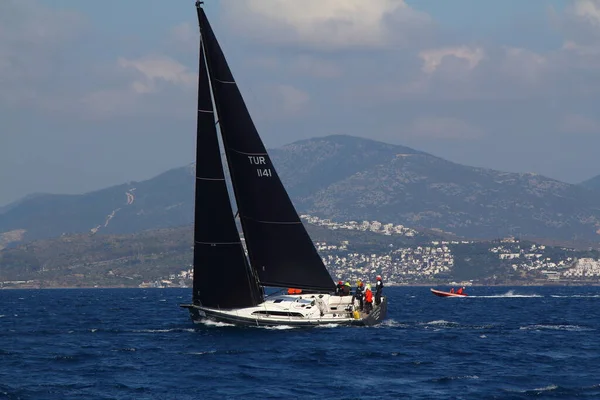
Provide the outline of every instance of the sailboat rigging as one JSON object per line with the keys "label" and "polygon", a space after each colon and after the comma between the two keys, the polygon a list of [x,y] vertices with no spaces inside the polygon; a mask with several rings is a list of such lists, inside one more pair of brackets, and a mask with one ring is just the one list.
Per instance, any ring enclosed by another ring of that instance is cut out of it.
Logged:
{"label": "sailboat rigging", "polygon": [[[274,167],[256,128],[202,6],[202,2],[197,0],[196,5],[200,31],[196,163],[193,281],[192,303],[181,306],[189,309],[193,322],[208,319],[242,325],[295,325],[310,326],[329,323],[368,325],[380,322],[386,316],[387,302],[386,297],[368,316],[355,312],[351,296],[334,296],[334,283],[294,207]],[[231,206],[220,150],[217,122],[237,206],[235,216]],[[264,297],[264,287],[293,288],[300,293]],[[245,243],[245,250],[236,225],[236,217],[240,221]]]}

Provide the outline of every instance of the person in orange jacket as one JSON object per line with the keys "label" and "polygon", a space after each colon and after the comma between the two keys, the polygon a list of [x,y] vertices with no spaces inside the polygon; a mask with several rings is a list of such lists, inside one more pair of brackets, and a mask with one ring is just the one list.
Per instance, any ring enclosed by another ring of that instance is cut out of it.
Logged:
{"label": "person in orange jacket", "polygon": [[365,294],[365,310],[366,314],[369,314],[373,307],[372,302],[373,304],[373,293],[372,293],[370,284],[369,283],[366,287]]}

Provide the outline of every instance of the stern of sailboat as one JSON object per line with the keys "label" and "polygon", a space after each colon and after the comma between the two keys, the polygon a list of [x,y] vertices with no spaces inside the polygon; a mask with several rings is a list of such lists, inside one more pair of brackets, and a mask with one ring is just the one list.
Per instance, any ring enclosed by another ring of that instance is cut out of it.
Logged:
{"label": "stern of sailboat", "polygon": [[382,296],[380,305],[374,305],[372,311],[368,314],[361,312],[359,313],[360,318],[356,320],[355,324],[362,326],[370,326],[378,324],[382,322],[386,318],[387,314],[387,296]]}

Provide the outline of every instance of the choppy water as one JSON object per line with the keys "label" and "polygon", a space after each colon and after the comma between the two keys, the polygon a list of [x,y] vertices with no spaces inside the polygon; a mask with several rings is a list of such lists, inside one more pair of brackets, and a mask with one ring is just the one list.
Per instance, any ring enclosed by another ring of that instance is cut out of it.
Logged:
{"label": "choppy water", "polygon": [[600,287],[524,288],[469,288],[469,298],[437,298],[426,287],[385,288],[390,300],[389,319],[378,327],[260,328],[239,328],[215,324],[194,326],[178,303],[190,301],[190,289],[0,290],[0,399],[306,399],[315,398],[338,399],[399,398],[421,399],[444,398],[453,399],[600,398]]}

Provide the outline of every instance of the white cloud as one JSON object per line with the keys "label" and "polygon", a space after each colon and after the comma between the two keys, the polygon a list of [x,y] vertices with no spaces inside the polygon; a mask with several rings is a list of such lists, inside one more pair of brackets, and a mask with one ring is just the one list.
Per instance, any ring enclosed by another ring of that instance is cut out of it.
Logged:
{"label": "white cloud", "polygon": [[534,83],[540,80],[547,66],[547,60],[544,56],[529,50],[521,48],[509,47],[504,47],[504,56],[500,65],[501,72],[508,77],[514,79],[514,82],[525,82]]}
{"label": "white cloud", "polygon": [[236,0],[224,3],[228,18],[232,21],[232,25],[244,32],[271,43],[294,43],[322,49],[369,47],[380,47],[390,43],[407,43],[412,39],[414,32],[431,23],[429,16],[410,7],[402,0],[306,0],[300,1],[278,0]]}
{"label": "white cloud", "polygon": [[[89,58],[89,36],[92,32],[85,17],[76,12],[45,7],[35,0],[0,0],[0,104],[15,109],[26,107],[53,113],[57,112],[93,118],[136,113],[146,109],[148,113],[159,111],[168,114],[178,113],[172,105],[183,92],[196,88],[197,74],[176,60],[160,53],[136,58],[123,56],[110,63],[111,51],[93,51],[96,56],[104,55],[104,59],[97,57]],[[198,35],[189,24],[180,24],[171,31],[167,44],[157,44],[165,53],[176,49],[175,44],[189,49],[192,42],[197,42]],[[102,47],[101,41],[91,40],[94,46]],[[156,103],[162,100],[163,106],[145,103]]]}
{"label": "white cloud", "polygon": [[593,25],[600,27],[600,0],[576,0],[571,6],[569,10],[573,15]]}
{"label": "white cloud", "polygon": [[194,88],[197,81],[197,75],[189,71],[187,67],[176,61],[168,57],[162,56],[150,56],[139,59],[127,59],[122,57],[118,59],[118,65],[123,68],[130,68],[140,73],[139,79],[134,80],[131,84],[133,91],[140,94],[147,93],[151,93],[157,91],[157,84],[161,82],[165,82],[187,88]]}
{"label": "white cloud", "polygon": [[572,41],[566,41],[563,46],[553,50],[538,52],[523,48],[504,46],[471,47],[463,45],[423,50],[417,56],[421,63],[418,67],[405,62],[396,73],[380,77],[385,83],[372,83],[361,89],[375,101],[383,102],[396,99],[443,100],[447,101],[466,100],[538,99],[544,101],[563,101],[567,98],[582,98],[587,96],[600,94],[600,47],[596,44],[582,44]]}
{"label": "white cloud", "polygon": [[146,112],[168,114],[176,113],[175,108],[163,101],[164,107],[157,106],[156,101],[162,101],[161,97],[172,99],[172,90],[177,89],[178,93],[185,91],[191,91],[196,88],[197,80],[197,75],[191,72],[188,68],[177,61],[165,56],[154,55],[136,59],[129,59],[122,57],[117,60],[115,74],[124,74],[128,79],[120,79],[121,83],[110,88],[99,89],[86,94],[81,101],[87,113],[95,117],[104,117],[118,115],[127,115],[142,112],[147,107]]}
{"label": "white cloud", "polygon": [[463,46],[441,48],[424,50],[419,53],[419,57],[423,60],[423,64],[422,68],[423,72],[430,74],[436,71],[438,68],[447,57],[452,57],[466,61],[466,65],[468,69],[473,69],[485,58],[484,50],[480,47],[473,47]]}
{"label": "white cloud", "polygon": [[551,20],[556,29],[562,33],[566,41],[574,42],[580,45],[596,45],[600,39],[600,0],[571,0],[563,10],[550,9],[550,14]]}
{"label": "white cloud", "polygon": [[409,135],[423,138],[442,139],[477,139],[483,137],[485,133],[482,129],[461,119],[449,117],[423,116],[415,119],[407,131]]}

